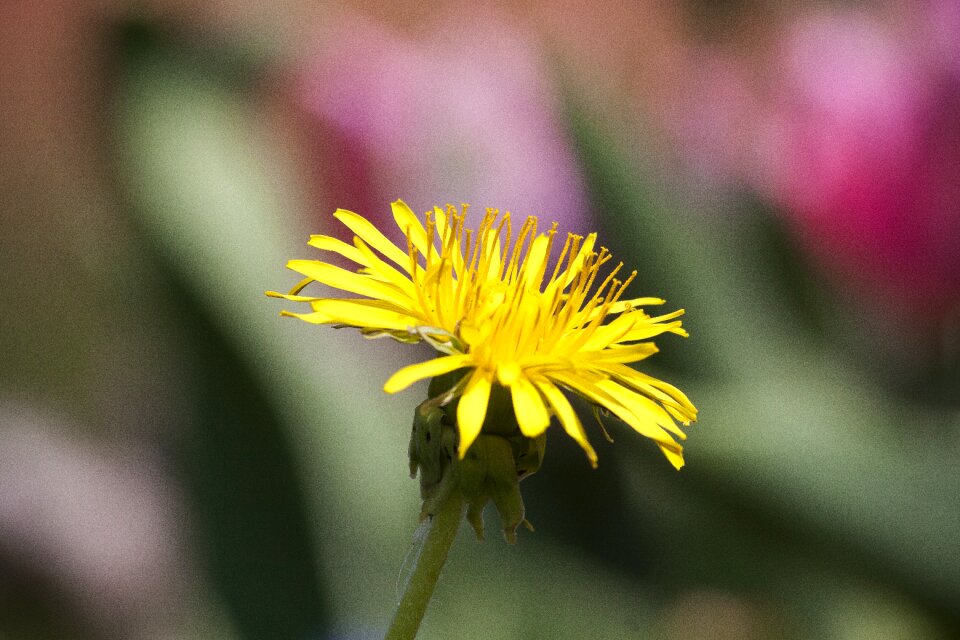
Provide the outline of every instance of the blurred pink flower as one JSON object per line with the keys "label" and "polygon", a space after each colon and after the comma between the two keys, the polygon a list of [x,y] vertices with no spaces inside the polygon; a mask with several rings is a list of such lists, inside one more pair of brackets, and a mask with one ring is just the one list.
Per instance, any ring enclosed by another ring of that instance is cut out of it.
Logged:
{"label": "blurred pink flower", "polygon": [[560,101],[548,78],[536,44],[492,13],[465,14],[461,11],[424,29],[420,38],[403,37],[359,15],[350,14],[323,37],[323,42],[297,80],[298,98],[309,117],[309,134],[316,146],[318,174],[324,189],[320,210],[325,214],[339,206],[374,216],[390,214],[382,204],[402,197],[418,212],[438,204],[467,202],[480,211],[489,206],[560,222],[561,230],[583,231],[589,224],[581,174],[557,112]]}
{"label": "blurred pink flower", "polygon": [[939,55],[952,71],[954,75],[954,81],[960,82],[960,4],[955,0],[927,0],[927,9],[925,13],[927,18],[926,28],[930,33],[935,55]]}
{"label": "blurred pink flower", "polygon": [[0,402],[0,544],[0,555],[9,555],[18,570],[38,575],[61,591],[92,626],[112,637],[158,637],[176,628],[184,612],[177,595],[190,577],[183,562],[180,517],[171,481],[160,464],[147,453],[113,442],[103,442],[98,450],[78,436],[77,426],[61,424],[20,406]]}
{"label": "blurred pink flower", "polygon": [[687,153],[711,175],[744,180],[779,205],[804,248],[842,290],[890,316],[937,325],[960,307],[960,75],[947,55],[947,43],[960,42],[960,22],[936,19],[934,14],[957,17],[948,5],[925,3],[930,15],[905,10],[879,15],[856,9],[828,9],[794,15],[775,33],[774,46],[741,58],[720,50],[703,57],[684,105],[673,124]]}
{"label": "blurred pink flower", "polygon": [[779,65],[784,81],[760,142],[760,185],[784,205],[808,249],[846,284],[886,304],[901,305],[926,317],[940,317],[960,301],[960,87],[946,80],[944,70],[925,57],[916,33],[902,34],[893,27],[859,14],[813,16],[794,24],[785,42]]}

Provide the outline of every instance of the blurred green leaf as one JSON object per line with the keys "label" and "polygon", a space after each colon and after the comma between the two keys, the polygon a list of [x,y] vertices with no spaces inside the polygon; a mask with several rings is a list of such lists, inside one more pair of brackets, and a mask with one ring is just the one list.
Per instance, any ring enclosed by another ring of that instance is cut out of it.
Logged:
{"label": "blurred green leaf", "polygon": [[[226,340],[220,325],[210,321],[211,309],[197,300],[194,274],[183,271],[161,242],[157,249],[163,260],[154,255],[142,256],[145,261],[156,260],[155,275],[168,283],[172,309],[186,326],[196,419],[181,418],[190,431],[177,441],[182,443],[181,460],[201,535],[197,545],[242,638],[302,638],[322,627],[326,608],[317,578],[317,563],[311,524],[307,521],[303,491],[289,437],[282,427],[273,400],[267,397],[248,363],[238,357],[236,343]],[[164,82],[157,72],[168,59],[167,50],[142,25],[125,33],[126,56],[119,117],[126,133],[136,135],[157,125],[153,105],[145,96],[143,83]],[[175,185],[152,183],[131,191],[135,212],[148,215],[166,216],[166,189],[177,190]],[[129,180],[151,179],[135,172],[144,167],[147,151],[134,139],[125,139],[121,151]],[[216,80],[194,67],[196,87],[216,86]],[[143,221],[148,234],[155,231],[148,216]]]}
{"label": "blurred green leaf", "polygon": [[[686,307],[696,354],[709,362],[709,379],[694,375],[680,385],[701,409],[700,422],[689,430],[687,462],[705,482],[741,502],[748,501],[816,541],[825,535],[846,550],[850,567],[873,566],[866,572],[894,580],[954,624],[960,605],[960,474],[955,473],[960,456],[956,436],[960,416],[953,412],[891,400],[832,350],[829,335],[819,336],[797,323],[771,275],[756,267],[756,226],[718,212],[680,212],[678,201],[665,190],[651,190],[637,159],[628,159],[624,147],[584,113],[573,114],[577,139],[600,210],[611,219],[627,258],[639,259],[641,270],[656,269],[672,301]],[[679,371],[689,374],[690,364],[685,361]]]}

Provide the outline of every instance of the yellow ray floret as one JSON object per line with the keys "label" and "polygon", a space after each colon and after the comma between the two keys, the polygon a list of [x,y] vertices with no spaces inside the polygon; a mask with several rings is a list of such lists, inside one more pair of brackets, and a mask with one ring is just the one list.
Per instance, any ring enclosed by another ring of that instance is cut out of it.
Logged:
{"label": "yellow ray floret", "polygon": [[[596,456],[577,415],[562,390],[576,394],[612,413],[642,435],[654,441],[677,469],[684,464],[679,440],[686,438],[678,423],[685,426],[696,419],[697,409],[678,388],[627,366],[658,352],[652,338],[667,332],[686,337],[678,310],[651,318],[640,307],[664,304],[664,299],[650,297],[626,299],[622,296],[637,272],[621,277],[622,264],[606,269],[612,258],[605,248],[596,249],[596,235],[567,235],[557,260],[551,262],[557,225],[540,234],[534,216],[515,227],[510,213],[488,208],[477,229],[465,228],[466,206],[430,210],[421,219],[399,200],[392,204],[393,218],[406,239],[406,247],[396,245],[367,219],[343,209],[333,214],[355,234],[352,245],[328,236],[312,236],[309,245],[338,255],[358,265],[353,271],[318,260],[290,260],[288,267],[306,277],[288,295],[268,291],[268,295],[310,305],[306,313],[283,313],[312,323],[357,327],[370,336],[387,335],[408,342],[426,340],[444,355],[399,369],[385,384],[385,391],[395,393],[418,381],[462,369],[468,373],[458,388],[459,456],[463,456],[482,430],[493,385],[509,388],[518,424],[523,434],[531,438],[544,433],[554,415],[595,466]],[[362,297],[333,299],[300,294],[313,281]]]}

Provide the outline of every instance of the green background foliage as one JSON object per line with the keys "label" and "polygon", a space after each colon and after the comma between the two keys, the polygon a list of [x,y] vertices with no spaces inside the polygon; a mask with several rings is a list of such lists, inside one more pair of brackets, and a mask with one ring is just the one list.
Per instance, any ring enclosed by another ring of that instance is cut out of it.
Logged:
{"label": "green background foliage", "polygon": [[[677,474],[650,443],[613,424],[613,446],[591,431],[601,467],[592,471],[576,444],[551,429],[542,470],[522,484],[528,517],[538,529],[510,548],[495,534],[478,544],[467,526],[462,529],[423,627],[422,638],[675,638],[745,619],[749,638],[948,638],[960,628],[960,448],[956,378],[945,373],[930,383],[932,396],[891,391],[844,343],[857,329],[856,311],[831,298],[801,266],[787,234],[749,193],[718,203],[697,203],[665,180],[654,152],[630,146],[593,109],[568,92],[566,119],[609,248],[639,274],[634,290],[685,307],[690,340],[666,338],[649,366],[690,395],[702,419],[688,430],[687,466]],[[393,370],[430,352],[278,318],[278,303],[262,294],[295,282],[282,266],[287,258],[314,256],[305,243],[310,230],[292,176],[254,107],[263,51],[239,51],[233,43],[184,44],[140,23],[120,33],[120,67],[109,119],[114,135],[110,151],[138,268],[108,273],[101,282],[170,339],[160,358],[174,359],[192,373],[178,396],[177,427],[161,437],[182,482],[190,516],[189,545],[198,558],[206,604],[196,611],[195,638],[374,638],[388,622],[419,511],[418,482],[408,479],[406,451],[413,411],[426,387],[387,397],[380,387]],[[3,637],[40,637],[57,624],[0,623]]]}

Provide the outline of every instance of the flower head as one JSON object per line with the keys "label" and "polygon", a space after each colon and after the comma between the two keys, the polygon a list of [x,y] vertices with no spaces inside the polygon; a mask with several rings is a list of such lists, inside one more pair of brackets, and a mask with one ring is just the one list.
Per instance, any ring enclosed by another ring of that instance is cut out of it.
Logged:
{"label": "flower head", "polygon": [[[554,262],[555,223],[546,233],[539,233],[535,216],[515,225],[510,214],[488,208],[477,230],[465,228],[466,205],[427,212],[422,222],[402,200],[392,204],[393,217],[408,242],[404,249],[395,244],[363,217],[342,209],[333,214],[355,234],[353,245],[322,235],[312,236],[309,245],[338,254],[360,266],[355,272],[318,260],[291,260],[287,267],[306,276],[288,295],[268,291],[268,295],[311,305],[311,312],[282,314],[313,323],[357,327],[367,336],[388,336],[407,342],[426,341],[442,354],[438,358],[399,369],[385,384],[384,390],[393,394],[420,380],[463,370],[463,374],[441,401],[457,400],[458,455],[462,459],[483,429],[493,388],[508,389],[519,430],[529,439],[543,434],[555,414],[565,431],[581,445],[593,465],[597,457],[575,412],[562,390],[570,391],[607,410],[656,443],[676,468],[683,466],[682,449],[674,438],[686,438],[677,424],[696,420],[696,409],[678,388],[627,366],[658,352],[652,338],[666,332],[687,336],[678,319],[683,309],[651,318],[639,307],[664,304],[660,298],[624,299],[624,293],[637,272],[621,277],[622,264],[605,270],[612,258],[605,248],[596,249],[596,233],[585,237],[569,234]],[[362,297],[325,298],[300,295],[301,290],[315,281]]]}

